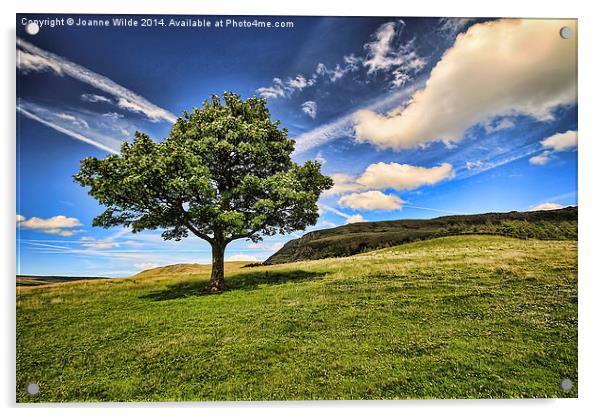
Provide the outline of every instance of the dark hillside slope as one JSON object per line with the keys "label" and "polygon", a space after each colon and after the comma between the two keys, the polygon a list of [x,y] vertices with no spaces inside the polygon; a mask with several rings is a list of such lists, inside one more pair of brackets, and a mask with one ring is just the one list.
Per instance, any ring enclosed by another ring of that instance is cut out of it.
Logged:
{"label": "dark hillside slope", "polygon": [[427,220],[402,220],[356,223],[329,229],[310,232],[300,238],[287,242],[284,247],[266,260],[264,264],[276,264],[297,261],[346,256],[380,248],[421,240],[453,235],[472,234],[485,234],[500,235],[527,239],[556,240],[577,240],[578,207],[567,207],[562,209],[545,211],[496,213],[446,216]]}

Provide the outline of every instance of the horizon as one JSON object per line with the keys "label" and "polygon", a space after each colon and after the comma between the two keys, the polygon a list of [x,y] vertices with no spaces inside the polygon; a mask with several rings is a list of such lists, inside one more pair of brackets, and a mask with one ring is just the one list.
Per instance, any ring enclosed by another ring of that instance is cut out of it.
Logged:
{"label": "horizon", "polygon": [[[175,118],[216,93],[233,90],[245,99],[254,95],[266,98],[273,120],[280,120],[296,143],[293,161],[318,160],[336,185],[320,198],[320,219],[307,232],[363,221],[436,218],[442,216],[577,207],[577,153],[576,49],[574,40],[541,38],[574,20],[396,18],[392,17],[254,17],[268,21],[292,21],[295,27],[274,31],[258,28],[112,28],[108,31],[98,27],[43,28],[36,36],[27,35],[20,21],[42,15],[18,14],[17,23],[17,275],[121,277],[168,264],[211,264],[210,245],[192,236],[179,242],[163,241],[156,230],[133,234],[124,228],[100,229],[90,225],[103,208],[71,179],[84,156],[106,157],[137,130],[147,133],[156,141],[165,138]],[[263,261],[299,233],[267,238],[262,242],[237,241],[227,246],[226,261]],[[491,53],[491,45],[502,35],[516,49]],[[492,78],[482,81],[471,69],[475,66]],[[470,40],[478,34],[484,45],[479,51]],[[507,64],[506,72],[495,69],[500,60]],[[566,59],[567,50],[574,54],[575,62]],[[220,16],[188,16],[213,20]],[[112,15],[79,15],[99,18]]]}

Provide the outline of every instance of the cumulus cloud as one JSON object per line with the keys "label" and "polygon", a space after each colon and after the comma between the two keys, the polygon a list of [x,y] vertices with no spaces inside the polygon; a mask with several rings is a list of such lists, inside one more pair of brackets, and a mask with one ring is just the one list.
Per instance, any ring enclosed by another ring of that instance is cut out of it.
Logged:
{"label": "cumulus cloud", "polygon": [[452,165],[448,163],[444,163],[438,166],[428,168],[404,164],[379,162],[379,163],[369,165],[358,178],[348,174],[338,173],[330,175],[334,183],[333,187],[323,193],[324,196],[340,195],[345,193],[366,190],[392,189],[399,190],[410,190],[427,185],[433,185],[446,179],[451,179],[456,175]]}
{"label": "cumulus cloud", "polygon": [[529,212],[530,211],[551,210],[560,209],[565,207],[566,206],[555,203],[549,202],[545,202],[540,204],[532,206],[529,208]]}
{"label": "cumulus cloud", "polygon": [[21,228],[35,230],[49,234],[52,234],[64,236],[71,236],[83,230],[76,229],[77,228],[82,226],[81,222],[75,217],[68,217],[61,215],[56,216],[45,219],[37,217],[32,217],[28,219],[21,215],[17,215],[17,225]]}
{"label": "cumulus cloud", "polygon": [[540,154],[532,157],[529,159],[529,163],[530,163],[534,165],[544,165],[548,163],[550,161],[551,157],[551,152],[549,151],[545,151]]}
{"label": "cumulus cloud", "polygon": [[509,118],[502,118],[498,120],[491,120],[482,124],[487,134],[490,134],[499,131],[511,128],[515,126],[514,122]]}
{"label": "cumulus cloud", "polygon": [[352,175],[341,173],[336,173],[329,176],[333,181],[333,186],[329,189],[323,192],[322,195],[325,196],[339,195],[344,193],[356,191],[361,190],[365,188],[365,186],[357,182],[355,177]]}
{"label": "cumulus cloud", "polygon": [[301,106],[302,111],[306,114],[313,119],[315,119],[317,114],[317,103],[314,101],[305,101]]}
{"label": "cumulus cloud", "polygon": [[342,196],[338,201],[339,206],[350,208],[356,210],[383,210],[387,211],[400,209],[405,202],[395,195],[387,195],[380,191],[367,191],[360,193],[354,193]]}
{"label": "cumulus cloud", "polygon": [[226,261],[237,262],[258,262],[261,261],[254,256],[240,253],[239,253],[231,256],[226,259]]}
{"label": "cumulus cloud", "polygon": [[365,222],[365,220],[362,215],[358,214],[357,214],[349,216],[346,220],[346,224],[350,224],[354,223]]}
{"label": "cumulus cloud", "polygon": [[541,144],[546,148],[550,148],[556,151],[562,151],[577,147],[578,141],[577,135],[577,131],[571,131],[573,130],[562,133],[557,133],[541,141]]}
{"label": "cumulus cloud", "polygon": [[63,57],[44,50],[20,38],[17,38],[18,55],[17,60],[17,67],[23,71],[53,70],[59,76],[68,76],[113,96],[117,99],[117,105],[125,109],[143,114],[151,121],[166,121],[174,123],[178,118],[170,112],[150,102],[146,99],[106,77],[96,73]]}
{"label": "cumulus cloud", "polygon": [[[319,126],[294,138],[296,142],[295,154],[300,154],[334,140],[344,137],[354,137],[354,131],[355,110],[342,116],[330,122]],[[396,90],[387,94],[385,98],[375,101],[367,107],[374,111],[381,111],[396,106],[399,102],[407,100],[416,90],[416,86],[410,85],[400,90]]]}
{"label": "cumulus cloud", "polygon": [[446,163],[430,168],[419,167],[406,164],[390,163],[379,162],[368,166],[362,175],[355,181],[366,188],[377,189],[411,190],[426,185],[433,185],[445,179],[449,179],[454,177],[455,173],[451,164]]}
{"label": "cumulus cloud", "polygon": [[423,89],[415,93],[407,106],[397,108],[384,115],[370,110],[359,110],[355,116],[355,134],[358,141],[372,143],[381,148],[405,149],[427,144],[434,141],[452,142],[461,140],[466,130],[475,124],[486,123],[494,117],[522,114],[544,121],[553,119],[553,110],[559,106],[576,103],[576,36],[563,40],[559,35],[560,28],[567,25],[576,33],[576,20],[526,19],[506,19],[472,25],[465,33],[458,35],[454,44],[443,56],[433,69]]}

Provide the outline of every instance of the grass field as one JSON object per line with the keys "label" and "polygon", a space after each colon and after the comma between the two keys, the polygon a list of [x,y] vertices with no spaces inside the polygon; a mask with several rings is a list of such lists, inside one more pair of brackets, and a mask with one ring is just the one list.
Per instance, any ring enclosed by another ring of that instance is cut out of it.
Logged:
{"label": "grass field", "polygon": [[[241,264],[227,264],[226,278],[231,290],[212,296],[198,293],[208,283],[209,266],[182,266],[146,272],[134,278],[75,282],[17,289],[17,401],[136,401],[354,399],[577,397],[577,242],[526,240],[489,236],[462,236],[417,242],[349,257],[240,269]],[[40,384],[40,394],[30,397],[24,390],[29,381]],[[559,382],[569,377],[575,385],[570,392],[561,391]]]}

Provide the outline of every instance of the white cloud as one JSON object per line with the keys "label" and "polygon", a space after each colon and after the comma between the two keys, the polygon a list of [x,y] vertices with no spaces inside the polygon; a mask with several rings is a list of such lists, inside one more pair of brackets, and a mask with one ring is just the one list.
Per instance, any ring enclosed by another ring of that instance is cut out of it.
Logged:
{"label": "white cloud", "polygon": [[103,102],[110,103],[112,102],[110,98],[101,95],[95,94],[83,94],[79,97],[84,101],[94,103]]}
{"label": "white cloud", "polygon": [[115,120],[122,119],[124,118],[124,115],[116,112],[109,112],[107,113],[103,113],[102,116],[105,117]]}
{"label": "white cloud", "polygon": [[467,161],[465,164],[466,168],[469,170],[475,169],[479,169],[483,167],[484,165],[484,163],[482,161],[478,160],[476,161]]}
{"label": "white cloud", "polygon": [[530,211],[551,210],[560,209],[565,207],[566,206],[555,203],[549,202],[545,202],[540,204],[532,206],[529,208],[529,212]]}
{"label": "white cloud", "polygon": [[280,78],[273,78],[273,85],[269,87],[261,87],[256,90],[259,94],[261,96],[265,98],[272,98],[285,97],[290,93],[291,89],[284,84]]}
{"label": "white cloud", "polygon": [[330,212],[341,217],[345,218],[347,224],[352,223],[365,221],[363,217],[362,216],[358,214],[354,215],[350,215],[343,212],[332,207],[326,205],[320,204],[319,207],[321,213],[326,212]]}
{"label": "white cloud", "polygon": [[302,111],[306,114],[313,119],[315,119],[317,114],[317,103],[314,101],[305,101],[301,106]]}
{"label": "white cloud", "polygon": [[514,122],[509,118],[502,118],[495,121],[491,120],[484,123],[483,126],[487,134],[490,134],[499,131],[511,128],[515,126]]}
{"label": "white cloud", "polygon": [[327,161],[325,157],[323,156],[322,152],[318,152],[318,153],[315,158],[316,161],[320,163],[322,167],[327,163]]}
{"label": "white cloud", "polygon": [[453,178],[455,174],[452,164],[446,163],[430,168],[419,167],[406,164],[390,163],[379,162],[368,166],[362,175],[355,181],[359,184],[371,189],[382,189],[411,190],[426,185],[433,185],[443,180]]}
{"label": "white cloud", "polygon": [[93,241],[91,242],[87,242],[82,244],[82,246],[87,247],[94,249],[106,249],[115,248],[120,246],[120,243],[112,241]]}
{"label": "white cloud", "polygon": [[304,76],[299,74],[295,78],[287,80],[287,85],[291,88],[299,90],[301,90],[305,88],[314,84],[315,80],[310,78],[311,79],[306,79]]}
{"label": "white cloud", "polygon": [[350,224],[354,223],[365,222],[365,220],[363,216],[359,214],[355,214],[348,217],[346,221],[346,224]]}
{"label": "white cloud", "polygon": [[385,210],[387,211],[400,209],[405,202],[395,195],[387,195],[380,191],[367,191],[360,193],[354,193],[342,196],[338,201],[339,206],[350,208],[356,210]]}
{"label": "white cloud", "polygon": [[258,260],[255,256],[239,253],[231,256],[226,259],[226,261],[235,262],[258,262],[261,260]]}
{"label": "white cloud", "polygon": [[545,151],[540,154],[532,157],[529,160],[530,163],[534,165],[544,165],[548,163],[550,161],[551,157],[551,152],[549,151]]}
{"label": "white cloud", "polygon": [[145,270],[157,268],[162,266],[162,265],[158,263],[148,262],[144,262],[142,263],[138,263],[134,264],[134,267],[137,269],[141,270]]}
{"label": "white cloud", "polygon": [[[58,75],[62,76],[66,75],[113,96],[118,100],[117,105],[126,109],[144,114],[150,121],[159,121],[163,120],[173,123],[177,120],[177,117],[168,111],[150,102],[143,97],[116,83],[110,79],[94,72],[84,67],[52,53],[44,50],[20,38],[17,38],[17,45],[19,49],[19,56],[17,59],[17,66],[22,70],[26,70],[51,69]],[[32,55],[36,57],[34,61]]]}
{"label": "white cloud", "polygon": [[[337,139],[344,137],[354,137],[354,130],[355,110],[338,118],[331,122],[319,126],[294,138],[296,142],[295,150],[295,154],[299,154]],[[389,108],[396,105],[401,101],[407,100],[416,89],[416,86],[410,85],[401,90],[397,90],[389,93],[383,98],[372,103],[366,108],[376,111]]]}
{"label": "white cloud", "polygon": [[16,60],[17,68],[24,73],[50,71],[52,71],[62,76],[62,69],[56,62],[43,56],[26,52],[22,50],[17,50],[17,56]]}
{"label": "white cloud", "polygon": [[[26,117],[38,122],[70,137],[101,149],[111,153],[117,153],[124,140],[115,139],[108,134],[117,135],[114,129],[110,130],[96,128],[92,130],[86,130],[85,135],[73,128],[73,123],[60,116],[61,112],[24,101],[20,101],[17,107],[17,111]],[[124,136],[128,136],[126,131],[120,131]],[[89,126],[89,122],[85,124]]]}
{"label": "white cloud", "polygon": [[330,175],[334,183],[333,187],[323,192],[323,196],[339,195],[350,192],[355,192],[365,190],[391,189],[400,190],[411,190],[426,185],[433,185],[446,179],[454,178],[455,174],[452,164],[446,163],[430,168],[419,167],[406,164],[390,163],[379,162],[379,163],[369,165],[362,174],[357,177],[347,174],[341,173],[337,173]]}
{"label": "white cloud", "polygon": [[283,247],[284,243],[280,242],[270,243],[262,242],[259,242],[255,243],[249,243],[247,247],[251,249],[263,250],[272,251],[276,251]]}
{"label": "white cloud", "polygon": [[415,93],[407,106],[397,108],[384,115],[368,110],[357,111],[355,118],[355,132],[357,141],[374,143],[377,147],[400,149],[424,145],[434,141],[452,142],[461,140],[466,130],[474,125],[486,122],[496,116],[523,114],[539,120],[552,120],[552,111],[559,106],[576,103],[576,36],[566,40],[557,35],[562,26],[571,27],[576,34],[576,20],[526,19],[506,19],[497,21],[472,25],[464,34],[458,35],[454,44],[443,56],[433,69],[424,89]]}
{"label": "white cloud", "polygon": [[454,37],[472,22],[477,19],[471,18],[457,18],[453,17],[451,18],[441,18],[439,21],[440,25],[439,30],[447,35]]}
{"label": "white cloud", "polygon": [[541,141],[541,144],[546,148],[550,148],[556,151],[563,151],[577,146],[578,142],[577,131],[571,131],[573,130],[562,133],[557,133]]}
{"label": "white cloud", "polygon": [[404,43],[400,40],[406,23],[401,20],[392,22],[388,22],[381,25],[373,35],[374,40],[364,45],[364,47],[367,51],[367,56],[363,61],[363,65],[368,68],[367,73],[372,74],[381,71],[388,71],[394,69],[392,85],[396,87],[401,86],[411,79],[413,74],[417,73],[426,66],[427,62],[424,58],[420,57],[416,51],[414,44],[414,39]]}
{"label": "white cloud", "polygon": [[[319,63],[316,68],[315,75],[325,77],[331,82],[335,82],[340,79],[349,72],[354,71],[358,69],[357,64],[353,61],[349,61],[355,63],[349,63],[344,66],[346,67],[341,67],[340,64],[336,64],[334,68],[330,70],[324,63]],[[359,59],[354,57],[353,59]]]}
{"label": "white cloud", "polygon": [[57,113],[56,116],[57,117],[62,120],[72,122],[70,123],[77,127],[89,128],[89,124],[84,120],[77,117],[71,114],[61,113]]}
{"label": "white cloud", "polygon": [[56,216],[45,219],[37,217],[33,217],[28,219],[20,215],[17,215],[17,225],[21,228],[35,230],[49,234],[52,234],[64,236],[71,236],[79,232],[83,231],[75,228],[82,226],[81,222],[75,217],[68,217],[61,215]]}
{"label": "white cloud", "polygon": [[340,173],[335,173],[330,176],[334,183],[332,187],[322,193],[323,196],[327,196],[338,195],[349,192],[359,191],[364,189],[366,187],[364,185],[357,183],[356,178],[352,175]]}

